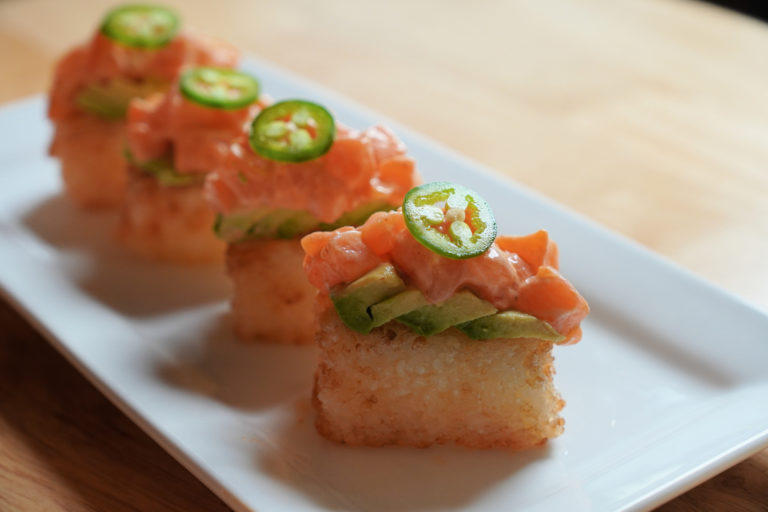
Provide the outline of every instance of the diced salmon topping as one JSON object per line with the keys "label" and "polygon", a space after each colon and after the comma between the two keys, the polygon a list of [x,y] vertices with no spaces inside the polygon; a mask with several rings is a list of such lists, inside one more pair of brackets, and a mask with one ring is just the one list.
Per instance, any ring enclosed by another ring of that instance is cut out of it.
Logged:
{"label": "diced salmon topping", "polygon": [[223,160],[229,150],[229,143],[250,126],[251,121],[269,100],[264,98],[245,108],[230,110],[205,107],[186,99],[180,92],[177,81],[171,86],[166,94],[157,94],[145,99],[137,99],[132,101],[127,114],[128,128],[128,147],[135,159],[140,162],[161,158],[167,154],[172,154],[175,171],[181,173],[206,173],[217,167]]}
{"label": "diced salmon topping", "polygon": [[379,256],[384,257],[393,251],[395,247],[397,235],[406,230],[404,219],[402,215],[391,215],[387,212],[377,212],[369,217],[365,225],[366,229],[362,231],[362,239],[365,244]]}
{"label": "diced salmon topping", "polygon": [[150,81],[169,84],[184,66],[201,66],[234,67],[239,59],[239,52],[235,47],[223,41],[198,34],[188,32],[177,35],[168,45],[158,49],[146,49],[134,48],[122,45],[97,32],[88,43],[72,50],[58,63],[55,72],[48,113],[51,119],[57,120],[83,113],[76,106],[75,97],[83,86],[95,84],[104,84],[116,79],[139,81]]}
{"label": "diced salmon topping", "polygon": [[554,241],[550,240],[548,234],[545,230],[541,230],[532,234],[523,236],[498,236],[495,243],[502,249],[509,252],[517,253],[529,266],[534,273],[543,265],[546,265],[556,269],[559,268],[558,257],[558,249]]}
{"label": "diced salmon topping", "polygon": [[523,282],[513,303],[513,309],[528,313],[548,322],[559,332],[564,334],[568,338],[564,344],[576,343],[580,338],[581,334],[579,326],[580,322],[589,312],[588,304],[572,285],[553,268],[548,266],[540,266],[535,276],[530,277]]}
{"label": "diced salmon topping", "polygon": [[335,140],[329,151],[318,158],[298,163],[274,161],[256,154],[250,146],[247,132],[243,134],[231,144],[224,161],[207,179],[206,194],[214,209],[224,214],[247,211],[259,208],[283,208],[307,211],[323,222],[334,222],[342,215],[374,200],[384,200],[393,205],[399,204],[407,191],[419,182],[414,161],[405,155],[405,146],[387,129],[378,125],[360,133],[337,123]]}
{"label": "diced salmon topping", "polygon": [[[359,277],[379,265],[383,261],[362,241],[361,232],[348,226],[329,232],[315,232],[304,237],[301,242],[306,253],[312,256],[305,259],[305,267],[311,283],[319,288],[326,282],[336,283],[349,282]],[[335,263],[331,266],[326,265],[329,260]]]}
{"label": "diced salmon topping", "polygon": [[515,310],[530,314],[549,323],[567,337],[566,343],[575,343],[580,337],[579,324],[589,311],[586,301],[557,270],[557,247],[544,230],[522,237],[501,237],[482,255],[462,260],[449,259],[432,252],[415,240],[405,226],[400,210],[373,214],[360,228],[347,227],[328,233],[313,233],[303,238],[302,243],[305,250],[304,269],[311,283],[323,293],[327,293],[335,286],[353,281],[382,262],[391,262],[407,282],[420,290],[431,303],[440,303],[462,289],[469,289],[479,297],[490,302],[500,311]]}

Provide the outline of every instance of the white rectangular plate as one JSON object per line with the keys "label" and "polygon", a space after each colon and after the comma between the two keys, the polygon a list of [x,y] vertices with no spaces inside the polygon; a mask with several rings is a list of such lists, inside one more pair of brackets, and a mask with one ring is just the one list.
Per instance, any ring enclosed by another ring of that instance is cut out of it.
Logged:
{"label": "white rectangular plate", "polygon": [[[440,447],[427,449],[346,447],[326,441],[314,432],[309,396],[316,353],[313,348],[237,344],[230,333],[227,312],[228,284],[220,267],[189,269],[140,262],[113,246],[114,214],[81,214],[62,196],[57,164],[45,155],[51,131],[45,118],[43,97],[6,106],[0,113],[0,283],[6,295],[70,361],[127,414],[233,508],[240,510],[598,510],[641,509],[658,505],[768,445],[768,316],[633,244],[509,182],[498,179],[468,161],[396,125],[426,180],[445,179],[470,185],[486,197],[495,210],[501,233],[524,233],[546,227],[561,246],[564,273],[588,299],[593,311],[584,325],[584,340],[576,346],[556,348],[557,383],[566,400],[566,433],[542,449],[519,453]],[[382,121],[380,117],[265,63],[252,60],[246,66],[261,77],[265,90],[277,97],[308,97],[330,106],[341,121],[358,128]]]}

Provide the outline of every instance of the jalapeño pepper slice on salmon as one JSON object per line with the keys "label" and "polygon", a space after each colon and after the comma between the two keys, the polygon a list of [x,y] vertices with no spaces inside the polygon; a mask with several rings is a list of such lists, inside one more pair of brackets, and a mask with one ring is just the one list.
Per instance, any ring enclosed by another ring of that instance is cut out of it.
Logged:
{"label": "jalape\u00f1o pepper slice on salmon", "polygon": [[102,24],[101,29],[102,34],[117,42],[129,47],[147,49],[154,49],[163,47],[171,41],[178,31],[180,22],[177,13],[167,8],[153,5],[135,4],[118,7],[108,12]]}
{"label": "jalape\u00f1o pepper slice on salmon", "polygon": [[180,79],[180,91],[185,98],[191,101],[207,107],[232,110],[247,106],[257,100],[260,92],[260,84],[255,77],[236,70],[210,67],[198,67],[185,72]]}
{"label": "jalape\u00f1o pepper slice on salmon", "polygon": [[465,259],[483,254],[493,243],[496,236],[496,224],[492,211],[484,199],[474,191],[457,184],[446,182],[432,182],[411,189],[405,196],[402,209],[406,227],[417,241],[432,251],[444,257],[455,259]]}
{"label": "jalape\u00f1o pepper slice on salmon", "polygon": [[320,157],[330,149],[335,136],[335,124],[333,116],[321,105],[303,100],[286,100],[274,104],[260,112],[251,125],[250,144],[255,152],[269,159],[284,162],[303,162]]}

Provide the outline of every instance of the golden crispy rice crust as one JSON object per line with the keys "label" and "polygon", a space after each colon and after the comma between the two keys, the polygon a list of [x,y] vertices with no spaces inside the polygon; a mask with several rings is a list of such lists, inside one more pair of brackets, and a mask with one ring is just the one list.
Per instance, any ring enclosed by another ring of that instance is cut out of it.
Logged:
{"label": "golden crispy rice crust", "polygon": [[242,339],[299,344],[312,344],[315,321],[314,309],[317,292],[307,279],[302,268],[304,254],[299,239],[274,240],[270,239],[239,242],[229,245],[226,258],[228,272],[234,284],[232,307],[236,334]]}
{"label": "golden crispy rice crust", "polygon": [[321,300],[316,340],[321,352],[312,400],[317,412],[316,427],[321,434],[332,440],[354,445],[407,445],[424,447],[435,444],[454,443],[474,448],[498,448],[525,449],[537,446],[562,433],[564,421],[557,414],[565,405],[553,386],[552,343],[534,339],[475,341],[453,328],[428,338],[417,335],[408,328],[396,322],[391,322],[365,335],[351,331],[341,321],[328,300]]}
{"label": "golden crispy rice crust", "polygon": [[216,215],[204,199],[201,186],[183,186],[173,187],[160,185],[157,180],[136,169],[131,169],[129,179],[118,228],[118,238],[124,246],[136,254],[149,259],[173,263],[190,264],[212,263],[224,259],[225,243],[216,238],[212,228]]}
{"label": "golden crispy rice crust", "polygon": [[83,115],[56,122],[54,137],[50,150],[51,155],[59,158],[64,186],[67,196],[82,209],[102,209],[119,207],[123,199],[127,180],[127,167],[123,154],[125,143],[125,123],[121,121],[106,121],[93,116]]}

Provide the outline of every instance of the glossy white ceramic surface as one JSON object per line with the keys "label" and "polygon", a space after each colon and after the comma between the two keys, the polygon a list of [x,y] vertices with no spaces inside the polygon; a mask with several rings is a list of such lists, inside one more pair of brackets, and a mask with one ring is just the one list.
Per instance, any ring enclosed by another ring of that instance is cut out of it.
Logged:
{"label": "glossy white ceramic surface", "polygon": [[[557,383],[566,401],[566,433],[542,449],[519,453],[440,447],[427,449],[346,447],[329,442],[315,434],[309,396],[316,353],[313,348],[237,343],[230,333],[227,312],[228,283],[220,267],[181,268],[138,261],[113,244],[114,215],[80,213],[62,195],[56,162],[45,156],[51,129],[44,117],[44,99],[35,97],[0,110],[0,284],[6,295],[59,350],[129,416],[236,510],[630,510],[654,507],[768,445],[768,315],[637,246],[396,125],[426,180],[449,180],[467,184],[483,194],[495,210],[501,233],[523,233],[546,227],[560,246],[562,270],[593,306],[580,345],[556,348]],[[304,97],[329,105],[341,121],[357,128],[382,121],[378,116],[262,62],[250,60],[247,67],[261,77],[264,89],[277,98]]]}

